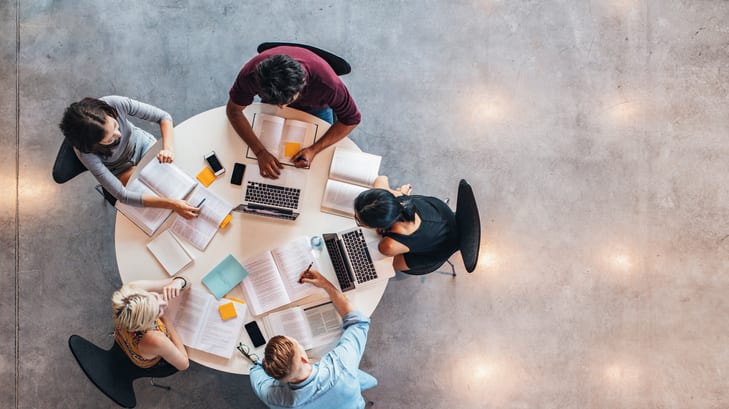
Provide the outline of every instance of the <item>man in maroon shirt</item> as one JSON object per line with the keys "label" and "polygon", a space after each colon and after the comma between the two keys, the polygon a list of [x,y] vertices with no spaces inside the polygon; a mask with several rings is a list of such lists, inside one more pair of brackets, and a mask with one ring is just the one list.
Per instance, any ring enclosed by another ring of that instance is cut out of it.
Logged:
{"label": "man in maroon shirt", "polygon": [[268,152],[253,132],[249,122],[242,112],[245,107],[251,104],[255,95],[260,95],[262,102],[299,109],[318,116],[333,111],[337,119],[331,126],[327,132],[312,145],[304,148],[292,156],[291,160],[297,168],[309,166],[316,154],[347,136],[361,122],[361,115],[348,90],[326,61],[307,49],[293,46],[279,46],[264,51],[253,58],[243,66],[230,90],[226,110],[227,117],[237,133],[251,149],[258,159],[261,176],[277,179],[283,167],[273,154]]}

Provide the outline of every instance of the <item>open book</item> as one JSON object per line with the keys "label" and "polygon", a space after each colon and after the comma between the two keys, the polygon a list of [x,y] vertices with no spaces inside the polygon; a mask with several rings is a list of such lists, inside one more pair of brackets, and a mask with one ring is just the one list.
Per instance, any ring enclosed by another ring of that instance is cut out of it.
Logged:
{"label": "open book", "polygon": [[210,190],[202,186],[198,186],[187,201],[195,205],[206,199],[201,206],[199,216],[190,220],[178,215],[170,229],[176,236],[186,240],[199,250],[204,251],[218,230],[222,221],[233,210],[233,205],[221,198]]}
{"label": "open book", "polygon": [[354,199],[362,192],[371,188],[378,175],[382,156],[336,147],[330,167],[329,178],[326,184],[321,206],[322,211],[349,217],[354,217]]}
{"label": "open book", "polygon": [[319,295],[325,297],[326,293],[322,290],[309,284],[302,284],[298,282],[301,273],[312,263],[312,269],[319,270],[319,266],[312,252],[308,238],[301,237],[284,245],[244,261],[243,266],[250,273],[240,284],[248,307],[253,315],[259,315],[311,295]]}
{"label": "open book", "polygon": [[332,303],[327,303],[309,308],[296,307],[272,313],[263,318],[263,324],[269,338],[278,335],[285,335],[295,339],[307,350],[328,344],[337,340],[342,332],[342,320]]}
{"label": "open book", "polygon": [[201,287],[194,287],[182,292],[180,296],[174,299],[165,313],[174,325],[183,342],[186,346],[216,355],[227,359],[232,356],[244,322],[245,312],[245,305],[234,302],[237,314],[236,318],[223,321],[218,310],[219,305],[231,302],[225,299],[218,301]]}
{"label": "open book", "polygon": [[[318,129],[318,125],[313,123],[304,122],[299,120],[289,119],[262,113],[255,113],[252,126],[254,132],[265,147],[267,151],[273,155],[283,164],[293,166],[290,161],[291,157],[301,149],[310,146],[316,141]],[[247,157],[252,159],[256,158],[250,147],[247,151]]]}
{"label": "open book", "polygon": [[[129,191],[140,192],[144,195],[159,196],[174,199],[184,199],[198,183],[194,180],[173,163],[161,163],[154,158],[142,169],[138,177],[126,186]],[[147,235],[152,236],[165,221],[172,212],[170,209],[138,207],[117,202],[115,206],[123,214],[144,231]]]}

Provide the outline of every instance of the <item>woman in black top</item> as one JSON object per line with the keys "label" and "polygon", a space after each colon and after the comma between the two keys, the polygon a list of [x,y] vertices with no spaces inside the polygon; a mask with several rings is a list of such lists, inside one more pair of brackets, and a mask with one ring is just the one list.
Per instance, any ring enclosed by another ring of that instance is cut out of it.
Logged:
{"label": "woman in black top", "polygon": [[374,188],[361,193],[355,200],[355,219],[360,226],[374,228],[384,237],[379,244],[379,249],[382,254],[394,257],[393,266],[395,270],[418,275],[430,273],[438,269],[458,248],[458,235],[454,212],[442,200],[427,196],[410,196],[412,186],[406,185],[394,190],[389,187],[389,182],[387,176],[379,176],[375,181]]}

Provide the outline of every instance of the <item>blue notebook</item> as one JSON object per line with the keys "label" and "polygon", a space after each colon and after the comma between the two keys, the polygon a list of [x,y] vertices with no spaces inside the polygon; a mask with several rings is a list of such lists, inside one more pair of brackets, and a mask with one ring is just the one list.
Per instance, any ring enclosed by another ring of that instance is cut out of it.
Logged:
{"label": "blue notebook", "polygon": [[203,284],[209,289],[218,300],[220,299],[242,281],[249,273],[238,261],[234,256],[228,255],[202,279]]}

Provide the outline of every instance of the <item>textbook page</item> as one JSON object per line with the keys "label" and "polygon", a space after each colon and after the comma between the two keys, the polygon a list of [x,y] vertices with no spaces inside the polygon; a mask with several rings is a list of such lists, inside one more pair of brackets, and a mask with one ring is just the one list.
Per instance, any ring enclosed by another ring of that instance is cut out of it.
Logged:
{"label": "textbook page", "polygon": [[232,301],[228,300],[217,301],[201,287],[192,287],[188,290],[183,291],[181,295],[173,300],[166,312],[176,329],[184,345],[196,349],[226,358],[230,358],[233,353],[235,343],[240,333],[245,315],[244,304],[234,303],[238,316],[226,321],[222,321],[217,306]]}
{"label": "textbook page", "polygon": [[[130,220],[143,230],[148,236],[152,236],[166,220],[173,211],[169,209],[148,207],[140,207],[128,205],[117,201],[115,207]],[[153,191],[142,183],[139,179],[134,179],[126,188],[131,191],[138,192],[144,195],[158,196]]]}
{"label": "textbook page", "polygon": [[325,304],[305,309],[306,316],[312,335],[312,348],[327,344],[338,339],[343,331],[342,324],[342,320],[332,302],[329,302]]}
{"label": "textbook page", "polygon": [[174,233],[179,237],[186,240],[199,250],[204,251],[218,230],[221,222],[233,210],[233,205],[221,198],[210,190],[199,185],[188,198],[188,202],[193,204],[194,206],[201,202],[204,197],[205,201],[201,207],[198,217],[190,219],[186,219],[178,215],[170,229]]}
{"label": "textbook page", "polygon": [[[286,119],[273,115],[262,113],[255,113],[253,120],[253,132],[257,136],[268,152],[275,156],[283,165],[293,166],[291,160],[292,156],[302,149],[313,144],[316,140],[318,128],[317,124],[307,122],[293,119]],[[245,156],[252,159],[256,158],[249,147]]]}
{"label": "textbook page", "polygon": [[187,196],[198,183],[184,172],[176,165],[172,163],[160,163],[159,160],[153,159],[140,172],[139,179],[147,185],[160,196],[173,199],[181,199]]}
{"label": "textbook page", "polygon": [[171,277],[183,268],[190,264],[193,260],[191,256],[178,241],[169,230],[166,230],[147,244],[147,247]]}
{"label": "textbook page", "polygon": [[360,193],[368,189],[364,187],[357,185],[341,182],[337,180],[329,179],[326,184],[321,206],[321,210],[327,212],[354,218],[354,200]]}
{"label": "textbook page", "polygon": [[291,301],[270,251],[264,253],[246,260],[242,263],[244,267],[249,273],[247,277],[241,282],[240,286],[243,291],[245,300],[250,310],[253,315],[258,315],[292,302]]}
{"label": "textbook page", "polygon": [[304,310],[299,306],[270,314],[264,319],[267,323],[270,331],[269,338],[278,335],[284,335],[295,339],[301,344],[303,348],[307,350],[312,348],[312,333]]}
{"label": "textbook page", "polygon": [[368,187],[372,186],[379,172],[380,165],[382,158],[381,156],[337,147],[334,153],[330,168],[329,178],[338,180],[344,182]]}
{"label": "textbook page", "polygon": [[311,268],[320,272],[320,267],[317,260],[313,255],[309,239],[304,236],[302,236],[270,251],[279,271],[290,300],[293,301],[312,295],[326,296],[325,291],[307,283],[300,283],[298,282],[302,272],[306,270],[310,263],[313,263]]}

